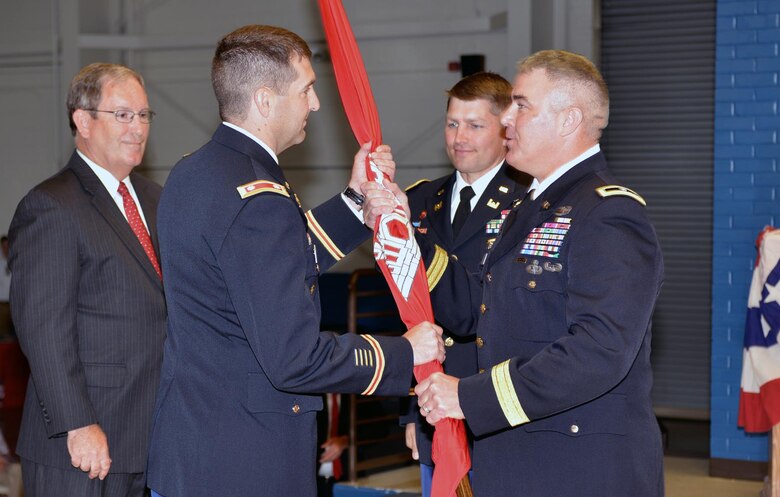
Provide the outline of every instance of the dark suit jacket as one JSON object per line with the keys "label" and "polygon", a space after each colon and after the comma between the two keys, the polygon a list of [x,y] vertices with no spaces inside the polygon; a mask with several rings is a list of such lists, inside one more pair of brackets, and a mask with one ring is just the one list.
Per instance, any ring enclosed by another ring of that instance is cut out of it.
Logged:
{"label": "dark suit jacket", "polygon": [[322,408],[321,392],[406,395],[412,378],[412,348],[404,338],[347,334],[339,336],[318,330],[320,318],[318,274],[369,237],[369,233],[338,195],[312,211],[304,213],[278,165],[264,149],[247,136],[221,125],[209,143],[177,163],[166,184],[159,208],[159,229],[169,322],[161,384],[156,408],[149,464],[149,486],[166,497],[285,495],[308,497],[315,495],[315,472],[317,452],[316,412]]}
{"label": "dark suit jacket", "polygon": [[[451,218],[451,208],[452,190],[456,180],[456,173],[428,182],[421,183],[407,191],[411,213],[410,218],[415,228],[415,235],[418,240],[425,238],[429,243],[437,244],[449,252],[456,255],[458,259],[469,271],[477,273],[484,254],[497,235],[502,219],[511,208],[514,200],[524,195],[531,178],[513,169],[504,162],[479,199],[457,238],[453,238]],[[461,378],[478,373],[477,354],[474,333],[461,338],[445,328],[446,359],[443,366],[446,373]],[[401,419],[401,424],[416,423],[418,449],[421,463],[432,465],[431,447],[434,430],[419,413],[416,397],[408,398],[408,410]],[[450,313],[455,302],[442,302],[434,308],[434,316]]]}
{"label": "dark suit jacket", "polygon": [[[327,394],[322,397],[323,403],[323,409],[317,413],[317,433],[318,461],[322,451],[319,447],[330,437],[331,419],[332,413],[327,407]],[[337,436],[345,436],[349,437],[351,397],[350,395],[340,395],[340,400],[337,424]],[[343,452],[340,458],[343,472],[341,480],[348,479],[348,459],[349,451],[347,447]],[[317,470],[319,473],[320,465],[318,462]]]}
{"label": "dark suit jacket", "polygon": [[430,244],[420,244],[427,262],[447,264],[441,281],[432,293],[434,308],[444,302],[456,302],[450,313],[437,316],[453,330],[466,333],[475,330],[484,345],[478,349],[478,365],[488,371],[459,381],[459,402],[475,438],[473,463],[475,495],[570,496],[597,497],[618,495],[655,496],[664,494],[661,438],[651,405],[652,372],[650,366],[651,318],[663,276],[662,256],[656,234],[638,197],[618,188],[600,188],[616,184],[600,152],[565,173],[534,201],[525,200],[507,220],[481,271],[476,277],[446,255],[435,256]]}
{"label": "dark suit jacket", "polygon": [[[166,314],[161,282],[128,223],[98,178],[84,161],[74,152],[67,166],[29,192],[19,204],[10,229],[11,305],[18,338],[31,368],[31,381],[27,391],[21,432],[17,451],[22,457],[44,465],[72,469],[66,446],[66,431],[96,423],[106,432],[112,464],[111,473],[144,472],[154,398],[161,366]],[[137,194],[156,247],[156,209],[161,190],[160,186],[133,172],[130,177]]]}

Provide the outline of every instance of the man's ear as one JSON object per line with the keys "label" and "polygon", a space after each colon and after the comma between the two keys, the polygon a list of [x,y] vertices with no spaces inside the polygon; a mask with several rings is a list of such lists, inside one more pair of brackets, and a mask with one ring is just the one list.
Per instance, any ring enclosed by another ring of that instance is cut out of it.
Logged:
{"label": "man's ear", "polygon": [[261,115],[266,118],[270,116],[276,101],[276,95],[272,90],[267,87],[260,87],[255,92],[253,98],[253,104]]}
{"label": "man's ear", "polygon": [[581,108],[572,106],[567,108],[560,113],[559,118],[559,128],[561,136],[567,136],[573,133],[582,125],[583,119],[583,114]]}
{"label": "man's ear", "polygon": [[77,128],[77,133],[85,138],[89,138],[93,119],[89,112],[85,110],[81,109],[77,109],[72,113],[72,118]]}

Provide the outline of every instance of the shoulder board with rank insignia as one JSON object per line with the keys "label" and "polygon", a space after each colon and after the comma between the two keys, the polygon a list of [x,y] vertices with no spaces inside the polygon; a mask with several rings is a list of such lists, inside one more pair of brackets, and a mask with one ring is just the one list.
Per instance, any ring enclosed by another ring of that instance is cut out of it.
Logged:
{"label": "shoulder board with rank insignia", "polygon": [[428,179],[421,179],[406,187],[404,191],[407,192],[413,189],[423,183],[430,182],[430,180]]}
{"label": "shoulder board with rank insignia", "polygon": [[601,197],[622,196],[628,197],[634,199],[642,205],[645,206],[647,205],[644,199],[638,194],[629,188],[617,185],[605,185],[594,189]]}
{"label": "shoulder board with rank insignia", "polygon": [[275,193],[289,198],[291,196],[286,188],[279,184],[265,180],[258,180],[236,187],[242,199],[250,197],[257,194],[266,192]]}

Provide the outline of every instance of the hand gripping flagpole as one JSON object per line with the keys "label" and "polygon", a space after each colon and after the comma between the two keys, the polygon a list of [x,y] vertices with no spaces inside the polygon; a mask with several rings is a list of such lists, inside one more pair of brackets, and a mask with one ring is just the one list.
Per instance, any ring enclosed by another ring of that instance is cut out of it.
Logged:
{"label": "hand gripping flagpole", "polygon": [[[421,322],[434,320],[425,268],[410,223],[399,204],[392,213],[377,218],[374,239],[374,253],[378,264],[387,281],[399,310],[402,321],[409,329]],[[339,91],[350,126],[360,145],[369,141],[375,146],[382,143],[381,130],[376,106],[361,55],[342,4],[340,0],[318,0]],[[468,474],[470,459],[464,424],[461,420],[447,418],[436,424],[433,443],[432,455],[435,466],[432,484],[432,497],[472,497]],[[434,372],[443,372],[440,362],[433,361],[413,368],[418,383]],[[368,179],[383,185],[383,174],[366,159],[366,170]]]}

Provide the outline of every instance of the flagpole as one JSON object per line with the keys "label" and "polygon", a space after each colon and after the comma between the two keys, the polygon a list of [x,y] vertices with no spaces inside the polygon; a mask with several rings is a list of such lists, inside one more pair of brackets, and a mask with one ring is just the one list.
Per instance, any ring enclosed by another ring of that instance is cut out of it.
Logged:
{"label": "flagpole", "polygon": [[[456,497],[473,497],[473,495],[468,475],[468,472],[462,479],[459,484],[456,490]],[[771,497],[780,497],[780,496],[773,496]]]}
{"label": "flagpole", "polygon": [[765,482],[764,488],[762,492],[762,496],[767,497],[780,497],[780,424],[775,424],[772,428],[770,437],[769,472],[769,476]]}

